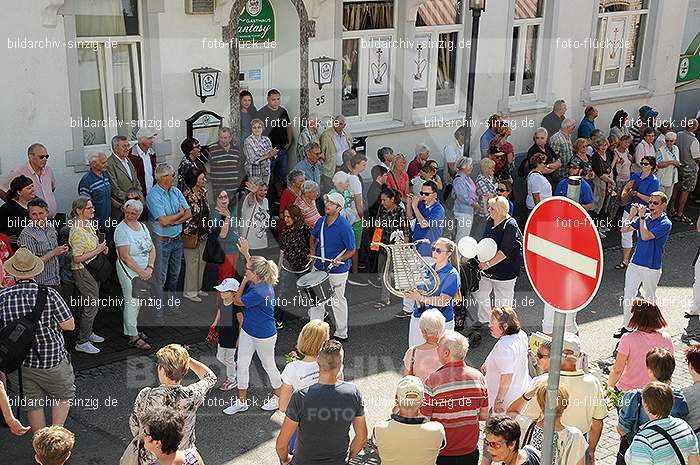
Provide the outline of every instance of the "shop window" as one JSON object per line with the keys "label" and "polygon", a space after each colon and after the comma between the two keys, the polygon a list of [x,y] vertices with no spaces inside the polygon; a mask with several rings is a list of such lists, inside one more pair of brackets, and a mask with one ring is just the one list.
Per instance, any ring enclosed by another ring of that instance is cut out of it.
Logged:
{"label": "shop window", "polygon": [[511,100],[516,101],[535,100],[537,95],[540,61],[540,56],[542,52],[542,31],[544,27],[545,18],[544,14],[545,0],[515,0],[514,21],[512,35],[511,60],[510,68],[509,93]]}
{"label": "shop window", "polygon": [[593,89],[614,88],[633,85],[637,85],[639,81],[646,28],[649,13],[648,6],[648,0],[600,0],[598,18],[594,60],[591,76],[591,85]]}
{"label": "shop window", "polygon": [[76,23],[76,37],[127,36],[135,36],[140,35],[138,9],[138,0],[81,0],[78,4],[78,11],[75,17]]}
{"label": "shop window", "polygon": [[343,2],[343,27],[344,31],[354,31],[384,29],[394,29],[394,4],[393,0],[387,1],[347,1]]}

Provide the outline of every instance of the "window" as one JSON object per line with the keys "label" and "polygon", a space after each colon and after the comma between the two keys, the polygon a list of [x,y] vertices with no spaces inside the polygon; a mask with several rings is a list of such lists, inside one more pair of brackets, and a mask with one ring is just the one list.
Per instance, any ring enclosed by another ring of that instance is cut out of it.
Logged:
{"label": "window", "polygon": [[76,32],[79,46],[78,57],[80,95],[84,146],[106,145],[114,135],[123,135],[133,141],[139,128],[139,122],[145,119],[144,101],[141,84],[142,80],[141,67],[142,42],[138,12],[138,4],[136,0],[111,0],[98,2],[91,0],[82,3],[76,16]]}
{"label": "window", "polygon": [[392,81],[394,77],[394,71],[392,67],[392,53],[396,46],[396,30],[394,26],[394,2],[390,1],[366,1],[356,2],[346,1],[343,5],[343,39],[342,112],[347,117],[354,117],[358,120],[373,119],[391,119],[392,98]]}
{"label": "window", "polygon": [[639,84],[644,39],[648,17],[648,0],[600,0],[594,58],[594,62],[591,77],[591,87],[596,88],[612,88]]}
{"label": "window", "polygon": [[457,57],[463,56],[465,50],[460,39],[460,32],[463,28],[461,21],[462,2],[458,0],[427,1],[419,6],[416,19],[416,34],[412,57],[408,59],[412,61],[413,106],[414,110],[425,109],[424,113],[440,110],[457,109],[456,95],[458,71],[460,64]]}
{"label": "window", "polygon": [[537,81],[542,43],[542,37],[544,25],[544,8],[545,0],[515,0],[514,22],[512,36],[511,61],[509,87],[509,95],[513,101],[534,100],[537,94]]}

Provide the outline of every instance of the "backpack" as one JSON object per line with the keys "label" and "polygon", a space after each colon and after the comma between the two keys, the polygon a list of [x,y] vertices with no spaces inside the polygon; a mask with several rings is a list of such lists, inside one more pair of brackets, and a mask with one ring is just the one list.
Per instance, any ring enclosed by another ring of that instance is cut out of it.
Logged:
{"label": "backpack", "polygon": [[48,288],[40,284],[35,305],[31,313],[13,321],[0,330],[0,371],[8,374],[20,368],[30,350],[35,346],[36,340],[35,336],[38,322],[45,307],[48,293]]}

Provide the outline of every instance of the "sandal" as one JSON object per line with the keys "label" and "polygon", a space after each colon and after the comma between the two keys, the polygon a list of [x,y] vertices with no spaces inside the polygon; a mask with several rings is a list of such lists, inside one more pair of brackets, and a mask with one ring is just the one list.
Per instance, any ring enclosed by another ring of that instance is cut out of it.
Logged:
{"label": "sandal", "polygon": [[676,220],[682,223],[688,224],[692,224],[693,222],[693,220],[684,215],[682,215],[676,217]]}
{"label": "sandal", "polygon": [[142,350],[150,350],[151,346],[142,339],[139,336],[138,338],[134,340],[130,339],[128,344],[135,348]]}
{"label": "sandal", "polygon": [[619,270],[624,269],[628,267],[628,263],[623,262],[619,262],[615,267],[615,269]]}
{"label": "sandal", "polygon": [[145,333],[141,332],[138,332],[138,337],[144,341],[149,338],[148,337]]}

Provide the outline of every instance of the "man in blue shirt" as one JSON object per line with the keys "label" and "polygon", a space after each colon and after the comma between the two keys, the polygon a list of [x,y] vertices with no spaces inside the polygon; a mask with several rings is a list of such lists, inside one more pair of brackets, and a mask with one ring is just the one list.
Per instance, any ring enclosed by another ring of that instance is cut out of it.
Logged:
{"label": "man in blue shirt", "polygon": [[[315,255],[328,260],[316,260],[315,269],[328,272],[333,296],[329,302],[333,310],[336,327],[333,338],[343,343],[348,341],[348,307],[345,292],[352,257],[356,251],[355,237],[352,227],[344,217],[340,215],[346,201],[342,194],[335,192],[327,195],[325,206],[325,215],[318,220],[311,232],[310,243],[310,250],[315,251]],[[310,319],[324,320],[325,304],[321,304],[310,308],[308,312]]]}
{"label": "man in blue shirt", "polygon": [[[501,117],[499,114],[495,114],[490,116],[488,122],[488,127],[481,136],[480,141],[480,146],[481,158],[487,158],[488,156],[490,145],[493,140],[496,136],[497,131],[501,124]],[[469,141],[464,142],[468,143]]]}
{"label": "man in blue shirt", "polygon": [[321,167],[319,161],[321,154],[320,145],[316,142],[310,142],[305,148],[306,157],[302,160],[298,162],[294,168],[303,172],[306,180],[310,180],[315,182],[320,186],[320,175],[321,177],[320,169]]}
{"label": "man in blue shirt", "polygon": [[[582,178],[581,178],[579,198],[575,200],[587,210],[591,212],[594,208],[594,201],[593,192],[589,184]],[[581,173],[583,169],[580,159],[571,159],[568,164],[568,176],[570,177],[574,176],[581,177]],[[560,196],[567,197],[567,193],[569,184],[569,178],[563,178],[556,187],[554,194],[556,196]]]}
{"label": "man in blue shirt", "polygon": [[649,198],[648,207],[640,204],[633,204],[628,218],[624,220],[622,232],[638,231],[639,238],[630,263],[626,270],[623,303],[623,327],[615,333],[614,337],[620,337],[626,332],[632,331],[627,327],[631,318],[631,308],[633,299],[637,296],[640,284],[642,285],[644,298],[655,301],[656,297],[656,289],[662,273],[662,258],[666,241],[672,228],[672,224],[665,212],[667,201],[665,193],[657,191],[651,194]]}
{"label": "man in blue shirt", "polygon": [[78,192],[80,196],[84,196],[90,198],[95,208],[95,218],[99,221],[98,228],[103,232],[113,229],[110,221],[112,212],[111,187],[107,171],[108,166],[107,157],[102,151],[96,154],[90,155],[89,160],[90,169],[81,179],[78,186]]}
{"label": "man in blue shirt", "polygon": [[[149,192],[146,200],[152,228],[154,242],[156,249],[156,267],[154,275],[158,281],[157,291],[158,297],[163,298],[162,291],[169,293],[175,293],[184,252],[181,236],[183,228],[182,224],[191,218],[191,210],[181,191],[173,185],[175,180],[175,172],[172,166],[166,163],[161,163],[156,167],[155,174],[157,183]],[[161,299],[162,304],[166,303]]]}
{"label": "man in blue shirt", "polygon": [[580,138],[591,138],[592,132],[595,128],[594,120],[598,117],[598,113],[597,109],[591,106],[587,106],[584,112],[584,117],[579,125],[577,137]]}
{"label": "man in blue shirt", "polygon": [[[445,211],[438,199],[438,188],[436,182],[429,179],[423,183],[419,198],[410,193],[407,205],[407,218],[411,220],[415,219],[412,235],[413,243],[425,239],[427,241],[417,244],[416,248],[419,254],[430,264],[434,263],[432,256],[432,244],[442,236],[445,224]],[[411,316],[416,302],[412,299],[403,298],[403,309],[394,315],[397,318],[407,318]]]}

